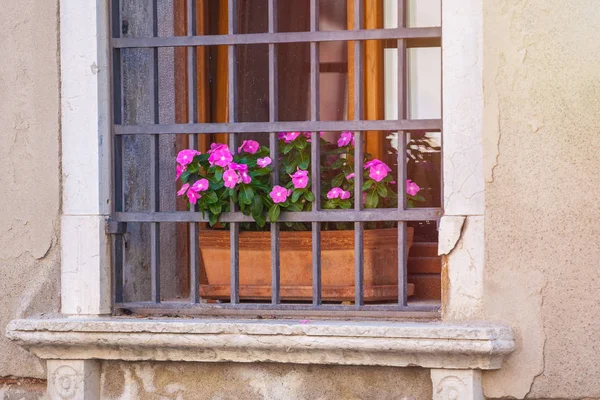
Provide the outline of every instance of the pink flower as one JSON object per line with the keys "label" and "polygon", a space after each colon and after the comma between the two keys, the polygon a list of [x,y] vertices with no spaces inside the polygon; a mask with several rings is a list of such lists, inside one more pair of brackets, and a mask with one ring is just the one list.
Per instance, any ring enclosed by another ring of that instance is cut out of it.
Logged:
{"label": "pink flower", "polygon": [[188,167],[177,164],[176,169],[176,181],[179,179],[183,172],[184,172],[188,169],[186,168]]}
{"label": "pink flower", "polygon": [[406,181],[406,192],[411,196],[415,196],[421,189],[414,181],[413,183],[410,179]]}
{"label": "pink flower", "polygon": [[230,188],[234,188],[238,182],[240,178],[236,171],[232,169],[228,169],[223,173],[224,185],[225,187]]}
{"label": "pink flower", "polygon": [[211,154],[217,150],[221,150],[228,149],[228,147],[226,144],[218,143],[211,143],[211,147],[209,151],[206,153]]}
{"label": "pink flower", "polygon": [[334,187],[336,188],[332,188],[327,194],[327,198],[330,199],[340,198],[344,191],[340,188],[338,187]]}
{"label": "pink flower", "polygon": [[379,182],[385,178],[388,174],[389,166],[388,168],[385,164],[381,163],[382,164],[377,164],[371,167],[369,172],[369,176],[374,180],[378,182]]}
{"label": "pink flower", "polygon": [[263,168],[271,164],[272,162],[272,161],[270,157],[267,157],[263,158],[258,158],[257,161],[257,165],[262,168]]}
{"label": "pink flower", "polygon": [[370,168],[369,176],[376,181],[379,182],[386,177],[391,170],[391,168],[381,161],[377,159],[374,159],[364,164],[364,168]]}
{"label": "pink flower", "polygon": [[355,177],[355,173],[351,173],[345,177],[347,178],[345,179],[349,180],[354,178]]}
{"label": "pink flower", "polygon": [[209,186],[209,182],[207,179],[203,178],[195,182],[192,187],[191,190],[195,190],[193,191],[199,192],[208,190]]}
{"label": "pink flower", "polygon": [[337,142],[338,143],[338,147],[341,147],[346,146],[351,143],[353,146],[354,144],[354,138],[352,133],[348,131],[345,131],[341,133],[340,137]]}
{"label": "pink flower", "polygon": [[181,196],[186,193],[187,189],[191,186],[189,185],[191,184],[187,183],[183,185],[182,185],[181,189],[176,193],[178,194],[176,195]]}
{"label": "pink flower", "polygon": [[351,197],[351,193],[348,191],[342,191],[342,193],[340,195],[340,199],[349,199]]}
{"label": "pink flower", "polygon": [[381,164],[385,165],[389,172],[390,171],[392,170],[384,163],[381,160],[375,159],[372,160],[364,164],[364,169],[370,168],[375,165]]}
{"label": "pink flower", "polygon": [[260,146],[259,143],[253,140],[246,140],[248,141],[243,141],[242,145],[237,149],[240,154],[242,150],[250,154],[254,154],[258,151]]}
{"label": "pink flower", "polygon": [[275,185],[270,193],[270,196],[272,199],[274,203],[281,203],[286,201],[288,196],[289,196],[288,191],[288,190],[283,187],[276,185],[276,187]]}
{"label": "pink flower", "polygon": [[240,171],[240,174],[242,183],[247,184],[251,183],[252,179],[250,175],[249,176],[248,171],[247,169],[245,170]]}
{"label": "pink flower", "polygon": [[214,150],[211,154],[208,160],[211,165],[217,165],[223,167],[227,167],[233,158],[228,148],[226,146]]}
{"label": "pink flower", "polygon": [[185,150],[181,150],[178,154],[176,159],[178,163],[182,166],[185,166],[189,164],[193,161],[194,156],[198,155],[201,153],[196,150],[191,149],[187,149]]}
{"label": "pink flower", "polygon": [[306,187],[308,183],[309,178],[308,177],[308,171],[301,170],[297,170],[293,175],[289,175],[292,177],[292,182],[295,188],[297,189],[301,189]]}
{"label": "pink flower", "polygon": [[200,199],[202,196],[198,193],[199,192],[192,189],[194,188],[189,188],[191,189],[187,191],[187,196],[190,203],[195,204],[196,204],[198,199]]}
{"label": "pink flower", "polygon": [[289,143],[293,141],[299,136],[301,135],[301,132],[286,132],[288,133],[284,133],[282,137],[280,135],[280,139],[284,139],[286,143]]}
{"label": "pink flower", "polygon": [[245,164],[240,164],[232,162],[229,164],[229,168],[234,170],[237,171],[248,171],[248,166]]}

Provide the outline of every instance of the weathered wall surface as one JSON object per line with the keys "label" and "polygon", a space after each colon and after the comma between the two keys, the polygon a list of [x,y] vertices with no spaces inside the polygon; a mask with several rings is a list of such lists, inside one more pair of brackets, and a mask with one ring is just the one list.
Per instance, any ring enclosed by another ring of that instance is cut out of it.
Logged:
{"label": "weathered wall surface", "polygon": [[[57,311],[59,307],[59,220],[60,198],[59,101],[58,46],[57,36],[58,22],[58,1],[21,0],[0,2],[2,9],[0,13],[0,119],[0,292],[2,303],[0,310],[0,332],[4,333],[4,328],[9,320],[43,312]],[[26,351],[11,343],[0,333],[0,376],[44,377],[45,373],[41,363]]]}
{"label": "weathered wall surface", "polygon": [[485,296],[487,318],[513,323],[518,335],[518,350],[501,371],[484,375],[486,394],[491,397],[512,396],[519,398],[554,398],[575,399],[600,397],[600,366],[597,355],[600,349],[600,307],[598,300],[600,249],[598,242],[600,235],[600,155],[600,82],[598,26],[600,19],[600,2],[593,0],[500,0],[484,2],[484,94],[485,98],[484,147],[487,178],[486,195],[486,277]]}
{"label": "weathered wall surface", "polygon": [[131,363],[105,362],[102,369],[102,399],[111,400],[125,400],[184,399],[188,400],[229,399],[261,400],[328,399],[371,399],[422,400],[431,399],[432,393],[431,383],[428,370],[416,368],[391,368],[330,366],[275,364],[239,364],[167,363]]}

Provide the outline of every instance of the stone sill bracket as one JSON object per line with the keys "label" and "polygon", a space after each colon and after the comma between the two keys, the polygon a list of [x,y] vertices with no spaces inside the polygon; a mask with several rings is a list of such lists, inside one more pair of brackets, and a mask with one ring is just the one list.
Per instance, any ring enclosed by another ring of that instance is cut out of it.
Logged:
{"label": "stone sill bracket", "polygon": [[76,318],[14,320],[7,326],[7,336],[37,356],[48,361],[48,393],[51,399],[100,399],[100,375],[99,360],[148,361],[227,362],[266,362],[344,365],[367,365],[430,368],[435,399],[483,399],[481,384],[481,370],[498,369],[506,355],[514,350],[512,331],[507,327],[484,324],[448,324],[437,322],[346,322],[316,321],[305,324],[295,321],[173,320],[167,319],[150,321],[127,318]]}

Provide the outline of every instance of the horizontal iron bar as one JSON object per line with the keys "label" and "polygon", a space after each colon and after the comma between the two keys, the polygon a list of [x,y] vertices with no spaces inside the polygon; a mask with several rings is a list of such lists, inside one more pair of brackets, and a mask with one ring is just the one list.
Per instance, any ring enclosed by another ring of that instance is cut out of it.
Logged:
{"label": "horizontal iron bar", "polygon": [[441,27],[420,27],[418,28],[403,28],[360,30],[321,31],[309,32],[288,32],[221,35],[187,36],[155,37],[121,38],[112,39],[113,48],[132,48],[198,46],[233,45],[258,44],[312,42],[367,40],[407,39],[441,38],[442,32]]}
{"label": "horizontal iron bar", "polygon": [[243,303],[239,304],[221,303],[202,303],[196,304],[177,302],[163,302],[158,305],[151,302],[136,302],[132,303],[119,303],[114,305],[118,309],[125,309],[142,314],[151,310],[155,313],[169,314],[170,313],[185,313],[185,311],[195,311],[199,314],[213,310],[219,310],[219,312],[226,310],[255,311],[269,313],[276,311],[288,312],[299,311],[308,312],[312,311],[321,312],[337,312],[333,316],[342,317],[338,312],[354,312],[353,315],[361,315],[368,312],[392,312],[396,313],[413,312],[417,312],[438,313],[440,308],[439,304],[426,303],[422,304],[410,304],[406,306],[400,306],[397,304],[387,304],[363,305],[358,307],[354,305],[345,305],[323,304],[316,306],[309,304],[281,304],[259,303]]}
{"label": "horizontal iron bar", "polygon": [[[280,222],[358,222],[381,221],[426,221],[437,220],[442,214],[442,208],[415,208],[403,211],[393,208],[388,209],[369,209],[358,212],[354,210],[329,210],[294,212],[282,212],[279,219]],[[201,212],[193,213],[181,211],[173,212],[116,212],[116,220],[123,222],[209,222],[208,217],[203,217]],[[226,212],[221,215],[219,221],[224,223],[237,222],[254,222],[253,218],[240,212]]]}
{"label": "horizontal iron bar", "polygon": [[118,135],[142,135],[165,134],[178,134],[242,133],[302,131],[371,131],[421,131],[434,132],[441,131],[442,123],[441,119],[423,119],[421,120],[372,120],[350,121],[303,121],[281,122],[255,122],[221,123],[172,124],[138,125],[115,125],[114,133]]}

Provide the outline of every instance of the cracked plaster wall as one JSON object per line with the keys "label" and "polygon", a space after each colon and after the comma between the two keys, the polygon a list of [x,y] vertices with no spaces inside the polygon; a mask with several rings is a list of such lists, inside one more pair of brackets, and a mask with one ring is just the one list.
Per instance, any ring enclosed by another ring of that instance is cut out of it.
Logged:
{"label": "cracked plaster wall", "polygon": [[600,177],[599,170],[600,82],[598,26],[600,19],[600,2],[592,0],[499,0],[484,2],[484,160],[486,181],[485,255],[485,314],[487,318],[511,323],[516,331],[518,349],[501,371],[486,373],[484,377],[486,396],[493,397],[581,399],[600,397],[600,365],[596,356],[600,349],[600,308],[598,301],[600,247],[597,243],[600,236]]}
{"label": "cracked plaster wall", "polygon": [[[57,311],[59,307],[59,243],[60,177],[58,39],[58,1],[19,0],[1,2],[0,23],[0,141],[0,292],[2,299],[0,310],[0,333],[11,319],[26,317],[36,313]],[[0,376],[45,377],[44,368],[37,358],[6,339],[2,333],[0,337]]]}
{"label": "cracked plaster wall", "polygon": [[102,369],[101,390],[101,398],[106,400],[201,399],[275,399],[371,399],[418,400],[431,399],[432,391],[429,370],[417,368],[403,368],[328,366],[283,364],[179,363],[143,363],[105,362]]}

